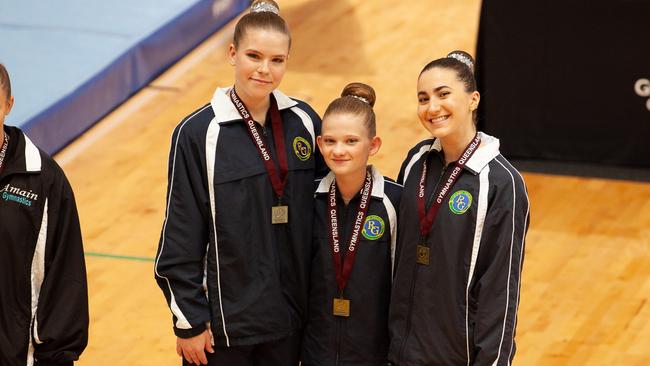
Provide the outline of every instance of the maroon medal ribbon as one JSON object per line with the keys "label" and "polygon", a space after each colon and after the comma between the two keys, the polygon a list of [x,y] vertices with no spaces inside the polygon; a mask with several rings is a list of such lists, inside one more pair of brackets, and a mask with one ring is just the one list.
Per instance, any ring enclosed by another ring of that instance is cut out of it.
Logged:
{"label": "maroon medal ribbon", "polygon": [[8,148],[9,138],[6,132],[4,134],[4,140],[1,148],[0,149],[0,172],[1,174],[4,168],[4,164],[6,153]]}
{"label": "maroon medal ribbon", "polygon": [[454,168],[443,175],[442,179],[443,185],[434,191],[433,197],[435,198],[428,210],[425,214],[425,193],[427,170],[428,154],[424,161],[422,173],[419,185],[418,200],[418,210],[420,221],[420,225],[421,239],[424,245],[440,207],[445,197],[456,182],[464,166],[477,149],[480,144],[480,136],[476,134],[459,159],[455,164]]}
{"label": "maroon medal ribbon", "polygon": [[371,173],[367,171],[364,186],[361,193],[361,198],[355,216],[355,220],[353,230],[350,237],[348,251],[344,262],[340,250],[339,226],[336,197],[336,181],[332,182],[329,192],[329,214],[330,218],[329,223],[330,242],[333,255],[333,259],[338,289],[341,296],[350,276],[354,264],[356,252],[356,247],[360,239],[362,227],[370,204],[369,200],[373,185]]}
{"label": "maroon medal ribbon", "polygon": [[270,93],[270,101],[271,123],[273,131],[275,147],[279,165],[279,175],[270,152],[250,113],[244,104],[240,100],[233,87],[230,91],[230,97],[232,102],[245,122],[250,136],[260,155],[266,168],[274,190],[279,200],[282,198],[287,179],[288,171],[288,167],[282,123],[282,119],[274,95]]}

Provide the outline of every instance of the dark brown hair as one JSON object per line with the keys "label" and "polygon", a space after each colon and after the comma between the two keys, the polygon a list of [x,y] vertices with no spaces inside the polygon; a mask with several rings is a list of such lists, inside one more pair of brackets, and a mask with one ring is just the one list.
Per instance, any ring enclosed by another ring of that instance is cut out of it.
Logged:
{"label": "dark brown hair", "polygon": [[[249,29],[260,29],[276,31],[286,35],[289,41],[289,49],[291,45],[291,35],[288,26],[282,17],[275,13],[270,11],[259,11],[257,12],[251,12],[245,15],[237,22],[234,33],[233,40],[233,46],[237,49],[241,40],[243,39]],[[258,4],[275,7],[279,14],[279,5],[273,0],[255,0],[251,5],[251,10]]]}
{"label": "dark brown hair", "polygon": [[0,88],[5,91],[6,97],[6,98],[10,98],[12,94],[11,93],[11,84],[8,72],[4,65],[0,63]]}
{"label": "dark brown hair", "polygon": [[423,69],[420,74],[420,76],[425,72],[431,69],[436,68],[450,69],[455,71],[459,80],[464,84],[466,93],[470,93],[477,91],[476,82],[473,71],[474,69],[474,59],[469,53],[459,50],[451,52],[445,57],[434,60],[428,63]]}
{"label": "dark brown hair", "polygon": [[357,115],[364,119],[364,124],[367,128],[372,139],[376,134],[376,117],[373,109],[376,99],[376,95],[374,89],[370,86],[363,83],[355,82],[347,85],[341,93],[341,96],[330,103],[325,112],[323,119],[326,119],[328,115],[340,113]]}

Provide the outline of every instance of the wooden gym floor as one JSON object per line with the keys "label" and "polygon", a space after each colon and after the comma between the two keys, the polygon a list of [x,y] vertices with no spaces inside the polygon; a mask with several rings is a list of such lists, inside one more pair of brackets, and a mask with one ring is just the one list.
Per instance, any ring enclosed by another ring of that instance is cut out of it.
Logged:
{"label": "wooden gym floor", "polygon": [[[75,189],[84,236],[89,280],[91,316],[90,343],[79,365],[178,365],[169,311],[153,277],[153,262],[164,212],[168,153],[171,131],[183,116],[210,100],[214,87],[232,84],[232,69],[224,60],[233,27],[232,23],[203,44],[56,156]],[[531,225],[528,233],[517,337],[518,348],[515,365],[650,365],[650,313],[650,184],[534,174],[525,174],[532,206]],[[374,86],[379,97],[375,108],[384,145],[374,162],[386,175],[395,176],[407,149],[426,136],[417,119],[415,85],[418,72],[425,63],[454,49],[475,50],[480,0],[443,1],[281,0],[282,12],[293,32],[293,48],[287,73],[281,87],[285,93],[308,101],[319,113],[350,81],[362,81]]]}

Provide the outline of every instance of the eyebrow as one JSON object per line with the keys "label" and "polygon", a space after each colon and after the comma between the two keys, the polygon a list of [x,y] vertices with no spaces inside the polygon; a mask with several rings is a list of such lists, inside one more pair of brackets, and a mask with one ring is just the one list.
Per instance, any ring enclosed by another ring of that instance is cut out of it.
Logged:
{"label": "eyebrow", "polygon": [[[263,52],[256,49],[252,49],[248,48],[250,49],[246,49],[245,52],[251,52],[259,54],[264,54]],[[273,55],[270,57],[276,57],[287,58],[288,56],[283,54],[279,54],[277,55]]]}
{"label": "eyebrow", "polygon": [[[442,85],[438,87],[434,89],[433,88],[433,93],[435,93],[441,90],[441,89],[448,88],[452,89],[452,88],[446,85]],[[419,91],[418,93],[418,97],[420,95],[425,95],[427,94],[426,91]]]}
{"label": "eyebrow", "polygon": [[[322,133],[321,138],[337,138],[338,136],[330,134],[323,134]],[[359,135],[355,135],[347,134],[341,137],[344,138],[358,138],[362,137]]]}

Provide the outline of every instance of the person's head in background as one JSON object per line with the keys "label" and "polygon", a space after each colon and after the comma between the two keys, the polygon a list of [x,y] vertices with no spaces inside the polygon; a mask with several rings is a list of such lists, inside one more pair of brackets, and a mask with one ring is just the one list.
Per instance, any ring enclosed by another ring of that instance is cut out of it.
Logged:
{"label": "person's head in background", "polygon": [[0,63],[0,144],[1,146],[4,138],[4,131],[3,129],[6,117],[10,112],[12,108],[14,100],[11,91],[11,84],[8,72],[5,66]]}

